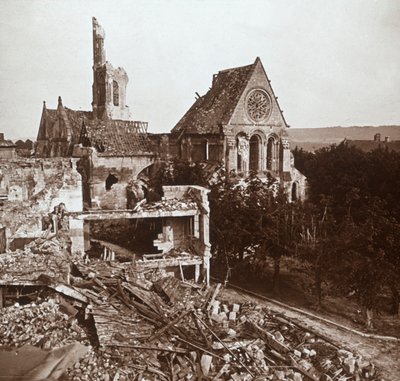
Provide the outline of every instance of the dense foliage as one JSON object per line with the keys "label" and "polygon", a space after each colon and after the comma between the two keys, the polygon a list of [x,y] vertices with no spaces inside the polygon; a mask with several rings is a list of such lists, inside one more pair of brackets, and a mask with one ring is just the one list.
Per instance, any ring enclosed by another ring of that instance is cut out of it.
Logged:
{"label": "dense foliage", "polygon": [[[316,252],[314,259],[322,255],[324,264],[328,264],[329,271],[321,271],[343,294],[354,293],[360,302],[369,312],[369,318],[378,305],[378,297],[384,290],[390,290],[393,300],[393,312],[397,314],[399,309],[400,229],[400,207],[398,202],[400,195],[400,153],[381,149],[366,153],[342,143],[342,144],[319,150],[314,154],[295,149],[294,153],[295,159],[308,179],[309,187],[309,201],[315,209],[305,208],[304,212],[309,215],[309,220],[319,221],[320,231],[314,238],[312,245],[303,244],[303,252],[309,252],[311,246]],[[327,223],[327,215],[331,221]]]}
{"label": "dense foliage", "polygon": [[155,188],[165,184],[196,184],[210,187],[210,231],[213,255],[213,270],[222,270],[228,279],[231,268],[240,268],[242,273],[253,271],[252,276],[262,278],[262,268],[267,258],[271,259],[274,265],[273,278],[273,290],[279,292],[280,259],[284,256],[294,256],[312,269],[314,289],[318,302],[322,303],[324,287],[329,284],[329,289],[340,295],[354,295],[367,312],[367,323],[371,325],[372,311],[378,307],[379,298],[383,292],[392,296],[394,314],[399,312],[400,278],[400,203],[400,154],[386,150],[378,150],[367,153],[341,144],[310,153],[296,148],[293,152],[297,168],[305,174],[308,180],[308,200],[304,202],[290,203],[272,178],[262,181],[255,175],[242,179],[220,170],[210,178],[202,165],[178,161],[162,166],[153,178]]}

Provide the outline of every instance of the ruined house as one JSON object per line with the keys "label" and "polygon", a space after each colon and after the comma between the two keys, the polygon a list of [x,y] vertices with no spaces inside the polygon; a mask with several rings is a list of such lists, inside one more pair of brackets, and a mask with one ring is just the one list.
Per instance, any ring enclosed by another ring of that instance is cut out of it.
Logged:
{"label": "ruined house", "polygon": [[137,221],[132,225],[136,227],[148,220],[154,228],[150,233],[141,238],[150,242],[145,242],[149,251],[138,249],[129,253],[147,268],[180,268],[193,267],[193,278],[198,279],[202,271],[208,281],[208,265],[210,254],[208,226],[208,211],[207,190],[199,187],[184,187],[164,188],[164,199],[157,203],[145,204],[142,178],[147,178],[147,170],[154,163],[156,155],[147,134],[147,122],[130,120],[130,113],[126,101],[126,87],[129,79],[123,68],[115,68],[107,61],[104,46],[105,32],[94,17],[93,21],[93,88],[92,111],[75,111],[64,106],[59,96],[57,110],[48,109],[44,103],[36,146],[36,156],[45,162],[54,158],[71,158],[82,179],[82,202],[79,210],[73,209],[69,214],[69,223],[72,252],[83,253],[91,249],[91,243],[101,243],[105,251],[123,255],[130,252],[124,246],[124,242],[115,242],[94,240],[94,227],[101,226],[107,229],[103,222],[122,224],[131,221]]}
{"label": "ruined house", "polygon": [[130,120],[129,108],[126,104],[126,88],[128,81],[128,77],[124,69],[120,67],[116,69],[107,61],[104,46],[105,32],[94,17],[92,21],[93,31],[93,88],[92,111],[77,111],[64,107],[61,97],[59,97],[57,109],[48,109],[44,102],[35,150],[36,156],[41,158],[64,157],[75,157],[80,158],[78,168],[83,180],[83,191],[84,209],[126,209],[142,198],[141,182],[138,182],[139,174],[154,162],[154,154],[150,146],[150,142],[147,136],[147,122],[135,121]]}
{"label": "ruined house", "polygon": [[[21,178],[25,184],[19,184],[17,179],[3,178],[1,187],[8,201],[27,200],[41,193],[45,187],[36,171],[45,171],[60,162],[67,173],[64,177],[65,185],[74,184],[74,193],[80,187],[79,207],[75,199],[73,208],[68,204],[70,232],[73,251],[82,253],[90,249],[90,243],[96,221],[106,221],[149,220],[155,227],[154,236],[149,235],[153,251],[139,253],[142,259],[152,255],[154,260],[166,260],[166,250],[172,253],[199,256],[204,269],[208,268],[205,258],[209,258],[208,225],[208,203],[205,196],[206,190],[194,187],[164,188],[164,199],[158,204],[143,204],[145,193],[145,181],[152,165],[158,161],[176,157],[193,162],[205,162],[211,170],[217,165],[224,165],[227,170],[241,176],[254,172],[261,178],[274,177],[292,200],[305,198],[305,177],[295,168],[286,132],[287,124],[260,59],[250,65],[221,71],[213,77],[212,86],[204,96],[200,96],[169,134],[148,134],[146,122],[132,120],[126,101],[127,75],[123,68],[115,68],[107,61],[104,47],[105,31],[93,17],[93,94],[91,111],[79,111],[66,108],[59,96],[57,109],[48,109],[44,102],[35,149],[36,158],[28,166],[33,166],[35,174],[31,175],[31,170],[24,169]],[[43,205],[53,208],[64,185],[57,186],[57,196],[51,195]],[[109,242],[102,242],[105,248],[119,250]],[[199,272],[198,259],[194,259],[196,278]],[[187,258],[183,262],[179,260],[179,267],[193,261]],[[38,224],[34,230],[35,234],[42,229]],[[24,167],[23,163],[16,163],[16,167]],[[76,176],[80,176],[80,181],[76,181]]]}
{"label": "ruined house", "polygon": [[3,239],[7,249],[13,250],[21,247],[27,242],[41,236],[47,227],[45,220],[58,204],[65,203],[69,212],[78,212],[82,210],[82,179],[76,168],[77,159],[69,158],[54,158],[48,159],[26,158],[16,158],[12,159],[0,159],[0,229],[4,235]]}
{"label": "ruined house", "polygon": [[[107,61],[104,47],[105,31],[93,17],[93,88],[92,111],[74,111],[63,106],[60,98],[57,110],[48,110],[44,104],[36,147],[36,156],[44,157],[72,156],[75,144],[94,148],[92,156],[107,157],[115,156],[118,151],[121,157],[133,157],[132,152],[137,153],[134,160],[143,170],[157,159],[166,160],[176,157],[194,162],[205,162],[213,168],[212,164],[222,164],[229,171],[244,177],[252,172],[263,178],[272,175],[291,200],[305,199],[306,179],[295,167],[286,130],[289,128],[261,61],[258,57],[253,64],[220,71],[213,76],[211,89],[204,95],[199,95],[194,103],[169,134],[147,134],[147,123],[130,120],[129,108],[126,104],[126,92],[128,77],[124,69],[120,67],[116,69]],[[106,180],[110,174],[109,182],[127,176],[115,174],[115,165],[109,164],[110,170],[101,181],[96,174],[84,173],[84,178],[97,184]],[[136,181],[140,172],[138,168],[131,173],[131,180]],[[87,200],[93,200],[94,196],[86,196]],[[97,163],[89,166],[95,170]],[[112,156],[109,150],[114,150]],[[125,173],[129,171],[125,166]]]}
{"label": "ruined house", "polygon": [[369,152],[378,149],[400,152],[400,140],[391,140],[389,136],[385,136],[382,141],[380,133],[376,133],[373,138],[374,139],[368,140],[362,140],[344,139],[344,143],[349,147],[354,147],[363,151],[364,152]]}
{"label": "ruined house", "polygon": [[79,144],[80,140],[82,127],[84,122],[92,125],[105,120],[120,120],[119,127],[131,126],[129,107],[126,104],[126,88],[128,81],[128,76],[123,68],[114,69],[112,65],[107,61],[104,46],[105,32],[94,17],[92,21],[93,33],[93,86],[92,111],[73,110],[63,106],[61,97],[58,98],[58,104],[57,109],[48,109],[44,101],[35,150],[37,157],[62,157],[71,156],[74,145]]}
{"label": "ruined house", "polygon": [[208,190],[201,186],[163,186],[164,197],[159,202],[141,203],[132,209],[118,210],[91,210],[70,214],[70,226],[73,252],[83,252],[90,249],[92,235],[90,229],[92,223],[99,226],[103,222],[115,221],[117,225],[125,221],[132,221],[135,227],[148,221],[155,226],[153,237],[148,232],[138,239],[140,243],[150,238],[151,242],[147,247],[153,246],[150,250],[144,251],[137,247],[131,252],[118,244],[94,240],[94,243],[101,243],[104,248],[105,259],[113,258],[117,255],[134,257],[136,269],[174,272],[179,277],[186,277],[188,273],[191,278],[198,280],[202,275],[202,279],[209,283],[209,262],[211,258],[209,236],[209,215]]}

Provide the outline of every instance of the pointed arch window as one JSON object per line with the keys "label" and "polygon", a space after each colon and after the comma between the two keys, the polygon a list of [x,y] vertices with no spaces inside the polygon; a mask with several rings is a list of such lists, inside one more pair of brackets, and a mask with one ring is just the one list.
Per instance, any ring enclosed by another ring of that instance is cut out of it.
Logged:
{"label": "pointed arch window", "polygon": [[257,135],[253,135],[250,140],[249,145],[249,170],[257,173],[260,169],[260,164],[261,138]]}
{"label": "pointed arch window", "polygon": [[267,147],[267,169],[269,170],[273,170],[274,151],[275,149],[275,139],[272,137],[271,136],[268,140]]}
{"label": "pointed arch window", "polygon": [[114,106],[119,106],[119,86],[118,82],[114,80],[113,83],[113,102]]}

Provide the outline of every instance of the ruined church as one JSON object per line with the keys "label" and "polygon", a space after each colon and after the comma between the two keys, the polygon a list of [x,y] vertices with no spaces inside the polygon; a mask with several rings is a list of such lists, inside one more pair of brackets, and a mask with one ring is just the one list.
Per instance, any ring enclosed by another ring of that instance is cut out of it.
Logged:
{"label": "ruined church", "polygon": [[84,185],[84,200],[87,206],[102,208],[122,207],[124,205],[107,205],[117,202],[118,197],[106,197],[104,184],[111,181],[117,183],[113,190],[119,189],[120,200],[126,200],[125,189],[129,182],[138,179],[143,171],[157,161],[167,160],[176,157],[193,162],[203,162],[212,165],[223,164],[227,171],[245,177],[251,172],[256,173],[261,179],[271,175],[287,193],[290,200],[305,199],[306,178],[295,168],[286,131],[288,126],[260,59],[249,65],[223,70],[213,76],[211,87],[205,95],[197,97],[196,101],[168,134],[149,134],[147,122],[132,121],[126,101],[128,78],[124,68],[115,68],[107,61],[104,45],[105,31],[93,17],[93,88],[92,111],[76,111],[65,107],[59,97],[57,110],[49,109],[44,103],[36,145],[36,157],[85,157],[88,163],[81,168]]}

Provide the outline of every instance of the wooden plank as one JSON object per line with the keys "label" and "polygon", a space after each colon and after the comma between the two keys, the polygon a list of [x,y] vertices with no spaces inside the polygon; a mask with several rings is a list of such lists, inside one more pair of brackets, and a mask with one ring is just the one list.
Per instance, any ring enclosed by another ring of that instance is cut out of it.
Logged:
{"label": "wooden plank", "polygon": [[267,331],[256,324],[252,322],[246,321],[245,325],[248,329],[250,331],[254,333],[259,337],[263,339],[271,348],[282,354],[282,353],[286,354],[286,353],[290,352],[290,348],[286,345],[280,342],[274,338],[273,334]]}
{"label": "wooden plank", "polygon": [[119,344],[113,344],[114,347],[129,348],[145,350],[160,351],[183,354],[187,354],[189,352],[185,349],[180,348],[172,347],[174,348],[159,347],[155,347],[139,345]]}
{"label": "wooden plank", "polygon": [[159,336],[168,330],[168,329],[172,327],[180,321],[193,310],[190,309],[185,311],[180,315],[165,326],[160,329],[152,334],[148,339],[149,343],[157,337],[161,337]]}
{"label": "wooden plank", "polygon": [[146,210],[135,212],[131,210],[120,210],[98,211],[72,212],[67,214],[72,218],[83,220],[100,220],[123,219],[134,219],[149,218],[172,217],[176,217],[193,216],[199,213],[198,209],[194,209],[176,210]]}
{"label": "wooden plank", "polygon": [[56,291],[73,298],[79,301],[84,303],[88,303],[88,300],[86,296],[70,287],[67,286],[63,284],[60,284],[56,285],[50,285],[48,286]]}
{"label": "wooden plank", "polygon": [[4,306],[4,287],[2,286],[0,286],[0,309],[4,308],[5,304]]}
{"label": "wooden plank", "polygon": [[138,269],[157,269],[161,267],[163,268],[168,267],[178,267],[181,262],[184,266],[197,265],[195,264],[202,265],[203,263],[203,258],[199,256],[191,255],[192,256],[180,257],[160,259],[140,260],[137,261],[137,265]]}
{"label": "wooden plank", "polygon": [[166,308],[165,304],[159,296],[154,292],[141,289],[126,282],[122,283],[122,287],[134,296],[141,301],[147,306],[157,313],[160,311],[160,308]]}

